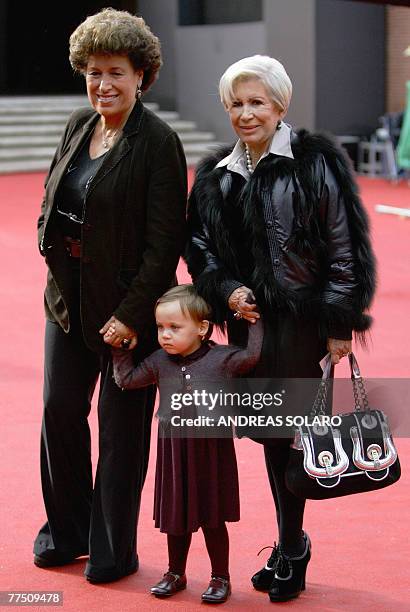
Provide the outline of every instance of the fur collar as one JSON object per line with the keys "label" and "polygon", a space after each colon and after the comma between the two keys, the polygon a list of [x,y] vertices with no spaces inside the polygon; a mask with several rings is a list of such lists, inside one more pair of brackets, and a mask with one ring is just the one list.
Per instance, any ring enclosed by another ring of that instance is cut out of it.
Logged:
{"label": "fur collar", "polygon": [[[318,155],[324,155],[327,162],[331,162],[331,158],[338,158],[339,162],[343,162],[347,169],[351,166],[350,161],[346,157],[343,151],[330,134],[321,133],[311,134],[306,130],[302,129],[298,131],[292,131],[291,140],[291,147],[294,155],[294,159],[284,157],[276,158],[276,163],[281,175],[288,174],[303,164],[309,165],[316,159]],[[215,169],[216,164],[229,154],[232,150],[234,145],[224,145],[215,149],[213,153],[202,160],[199,164],[196,171],[196,180],[199,181],[203,178],[210,178],[210,174],[220,175],[226,168]],[[271,164],[272,157],[267,157],[258,164],[254,174],[269,171]]]}

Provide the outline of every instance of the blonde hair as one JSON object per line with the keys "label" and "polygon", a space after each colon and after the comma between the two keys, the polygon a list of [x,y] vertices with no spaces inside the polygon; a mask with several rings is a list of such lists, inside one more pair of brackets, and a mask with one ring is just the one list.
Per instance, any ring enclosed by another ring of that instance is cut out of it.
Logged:
{"label": "blonde hair", "polygon": [[277,60],[268,56],[258,55],[254,55],[240,60],[229,66],[220,79],[219,88],[220,98],[226,109],[234,99],[234,86],[239,81],[255,78],[260,80],[265,87],[269,95],[280,111],[287,111],[289,106],[292,94],[292,83],[282,64]]}
{"label": "blonde hair", "polygon": [[155,305],[155,312],[159,304],[168,303],[178,301],[183,313],[190,316],[194,321],[199,322],[206,320],[210,322],[209,328],[203,339],[206,340],[211,336],[213,329],[213,325],[211,322],[212,310],[208,303],[197,293],[195,287],[191,284],[182,284],[172,288],[162,295],[157,301]]}
{"label": "blonde hair", "polygon": [[89,57],[96,54],[111,55],[117,54],[127,56],[135,70],[143,70],[144,74],[141,87],[142,91],[148,90],[156,78],[162,63],[160,42],[147,25],[142,17],[135,16],[126,11],[119,11],[112,8],[107,8],[86,18],[70,36],[69,60],[74,70],[83,73],[86,68]]}

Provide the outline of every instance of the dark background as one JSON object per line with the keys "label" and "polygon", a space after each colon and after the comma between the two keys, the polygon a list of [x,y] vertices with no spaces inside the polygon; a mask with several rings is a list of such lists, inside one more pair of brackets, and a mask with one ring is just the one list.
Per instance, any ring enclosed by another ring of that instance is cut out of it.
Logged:
{"label": "dark background", "polygon": [[68,58],[68,43],[70,34],[87,16],[97,12],[104,6],[135,12],[136,0],[125,0],[102,2],[97,0],[71,1],[67,3],[53,2],[33,2],[21,3],[14,0],[0,0],[0,94],[5,95],[77,93],[84,93],[84,86],[81,74],[74,77]]}
{"label": "dark background", "polygon": [[[70,34],[85,17],[96,12],[108,4],[114,8],[135,12],[139,9],[136,0],[110,0],[106,2],[95,0],[73,0],[68,3],[29,2],[25,4],[10,0],[0,0],[0,95],[58,94],[69,93],[82,93],[84,89],[82,77],[78,75],[74,76],[68,60],[68,42]],[[359,55],[354,45],[342,48],[338,47],[345,38],[346,32],[351,32],[351,41],[358,40],[364,36],[369,38],[369,49],[379,44],[375,52],[380,58],[380,76],[374,76],[373,68],[368,72],[364,69],[362,73],[367,78],[383,78],[384,66],[384,50],[382,46],[384,22],[383,7],[380,5],[380,14],[375,16],[370,27],[358,32],[356,22],[347,23],[343,17],[343,4],[348,1],[352,5],[351,0],[340,0],[336,3],[325,0],[319,0],[318,19],[318,30],[321,34],[317,41],[318,73],[319,79],[328,84],[333,82],[334,89],[340,91],[340,103],[355,103],[350,94],[347,99],[344,84],[347,80],[347,66],[356,60],[374,67],[374,58]],[[261,0],[179,0],[179,25],[227,23],[262,20],[263,4]],[[324,116],[330,107],[322,96],[318,101],[318,116]],[[410,5],[410,0],[393,0],[387,3],[380,0],[373,0],[371,4],[383,4]],[[336,36],[333,29],[335,23],[339,24],[341,36]],[[335,12],[340,4],[341,21],[335,20]],[[362,0],[358,3],[358,10],[365,6]],[[327,18],[332,28],[326,28]]]}

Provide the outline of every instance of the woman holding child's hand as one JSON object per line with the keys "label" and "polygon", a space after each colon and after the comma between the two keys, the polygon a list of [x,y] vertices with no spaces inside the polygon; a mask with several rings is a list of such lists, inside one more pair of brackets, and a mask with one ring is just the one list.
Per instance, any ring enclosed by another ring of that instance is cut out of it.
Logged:
{"label": "woman holding child's hand", "polygon": [[[240,344],[246,342],[248,327],[244,322],[256,320],[259,308],[264,320],[264,339],[261,359],[253,375],[259,378],[321,378],[322,372],[319,363],[329,350],[334,365],[351,350],[352,330],[362,335],[371,323],[366,312],[373,296],[375,284],[374,261],[370,245],[366,213],[360,202],[352,173],[343,153],[330,138],[301,130],[295,133],[283,120],[290,104],[292,84],[282,64],[272,58],[258,55],[240,60],[227,69],[220,80],[220,97],[239,139],[233,147],[224,148],[200,163],[190,198],[189,214],[190,240],[186,253],[188,267],[198,291],[212,306],[215,322],[221,325],[227,323],[229,342]],[[251,578],[255,589],[268,590],[271,601],[284,601],[298,596],[305,585],[306,567],[310,558],[310,540],[302,529],[305,500],[292,495],[287,489],[284,479],[291,439],[271,438],[263,440],[266,465],[278,520],[279,540],[265,566]],[[309,398],[304,398],[304,410],[309,404]],[[270,539],[273,525],[268,525]]]}
{"label": "woman holding child's hand", "polygon": [[[141,97],[154,82],[162,62],[159,42],[142,18],[123,11],[105,9],[82,22],[70,37],[70,61],[74,69],[83,75],[91,107],[76,109],[69,119],[46,180],[46,189],[38,225],[40,250],[47,265],[48,276],[45,294],[46,325],[44,399],[41,456],[42,485],[47,518],[34,543],[34,564],[40,568],[64,565],[83,555],[89,556],[84,574],[90,582],[110,582],[137,571],[136,531],[141,493],[148,464],[151,421],[155,396],[155,387],[123,394],[113,382],[110,346],[136,348],[136,358],[142,359],[157,347],[153,306],[160,295],[175,283],[175,272],[184,241],[186,206],[186,165],[182,146],[176,133],[141,103]],[[91,400],[98,380],[99,455],[95,484],[92,475],[90,431],[87,419],[91,409]]]}
{"label": "woman holding child's hand", "polygon": [[119,348],[120,347],[132,350],[136,347],[138,340],[137,335],[133,329],[125,325],[114,316],[113,315],[101,329],[100,332],[103,336],[103,341],[115,348]]}
{"label": "woman holding child's hand", "polygon": [[228,302],[229,307],[234,313],[234,317],[238,320],[242,318],[251,323],[255,323],[259,316],[252,291],[245,286],[241,286],[233,291],[229,297]]}

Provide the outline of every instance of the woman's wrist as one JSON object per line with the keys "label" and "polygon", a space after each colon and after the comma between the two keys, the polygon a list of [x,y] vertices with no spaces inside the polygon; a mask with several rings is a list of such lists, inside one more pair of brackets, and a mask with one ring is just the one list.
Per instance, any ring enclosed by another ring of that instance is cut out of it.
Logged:
{"label": "woman's wrist", "polygon": [[245,320],[251,323],[255,323],[260,316],[258,312],[253,293],[248,287],[242,285],[233,291],[229,298],[228,304],[230,309],[234,311],[234,318],[238,320],[243,318]]}
{"label": "woman's wrist", "polygon": [[228,279],[230,280],[225,280],[220,283],[220,294],[226,304],[229,306],[229,300],[233,292],[237,289],[244,285],[240,282],[235,280]]}

